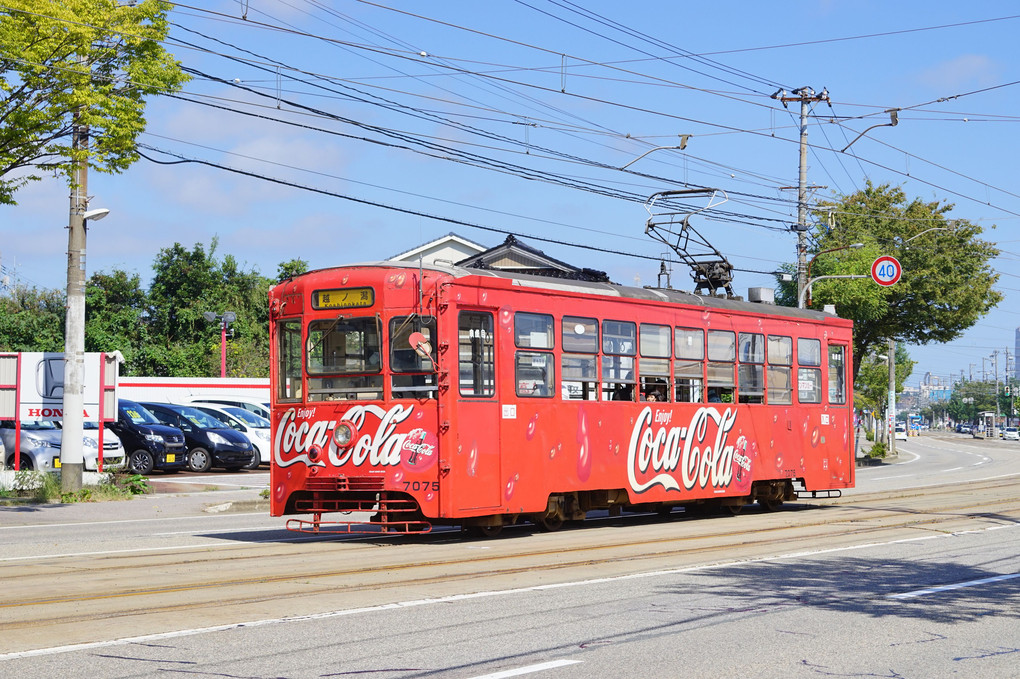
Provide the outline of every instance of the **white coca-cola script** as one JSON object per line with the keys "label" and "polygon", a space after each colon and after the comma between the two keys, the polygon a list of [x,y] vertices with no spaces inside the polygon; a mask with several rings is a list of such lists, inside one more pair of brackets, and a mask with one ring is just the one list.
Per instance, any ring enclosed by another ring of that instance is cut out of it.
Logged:
{"label": "white coca-cola script", "polygon": [[[408,435],[395,433],[396,426],[408,419],[413,412],[414,406],[394,405],[388,410],[372,404],[354,406],[346,412],[341,420],[349,423],[358,436],[355,444],[339,450],[332,441],[331,434],[338,421],[334,420],[304,421],[298,422],[296,409],[291,409],[284,414],[277,429],[274,450],[277,466],[284,467],[300,462],[310,466],[325,466],[324,461],[311,461],[307,452],[314,446],[327,451],[330,462],[336,466],[350,464],[361,466],[367,463],[374,466],[395,466],[400,463],[402,446]],[[368,433],[361,435],[361,430],[369,416],[377,421],[377,425]]]}
{"label": "white coca-cola script", "polygon": [[732,480],[734,448],[727,440],[736,420],[736,410],[727,409],[721,413],[713,407],[702,407],[696,412],[687,426],[667,427],[672,411],[659,411],[653,423],[653,409],[645,406],[634,425],[630,440],[628,455],[628,477],[631,488],[639,493],[661,485],[666,491],[681,491],[677,476],[677,471],[685,489],[713,487],[720,488],[728,486]]}

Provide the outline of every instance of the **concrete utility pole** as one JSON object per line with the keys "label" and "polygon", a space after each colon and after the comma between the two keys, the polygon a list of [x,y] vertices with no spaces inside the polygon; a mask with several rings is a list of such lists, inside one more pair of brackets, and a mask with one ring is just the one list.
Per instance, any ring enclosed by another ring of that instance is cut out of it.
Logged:
{"label": "concrete utility pole", "polygon": [[889,383],[888,404],[888,425],[889,447],[889,457],[896,456],[895,429],[896,409],[895,390],[896,386],[895,373],[895,359],[896,343],[894,339],[888,339],[888,379]]}
{"label": "concrete utility pole", "polygon": [[997,357],[999,352],[998,350],[993,350],[993,356],[995,375],[995,402],[996,412],[993,430],[993,437],[997,434],[999,423],[1000,410],[999,405],[999,382]]}
{"label": "concrete utility pole", "polygon": [[[70,195],[67,279],[67,306],[65,326],[65,359],[61,448],[61,484],[63,492],[78,492],[82,486],[83,459],[84,363],[85,283],[85,250],[86,246],[85,215],[87,207],[87,158],[76,158]],[[79,124],[76,119],[72,135],[72,147],[75,154],[86,152],[88,146],[88,128]]]}
{"label": "concrete utility pole", "polygon": [[798,233],[797,260],[798,299],[802,296],[807,285],[806,273],[807,219],[807,121],[809,103],[829,100],[829,93],[824,87],[821,93],[816,94],[812,88],[805,86],[792,91],[792,96],[787,96],[784,90],[780,90],[771,96],[777,99],[786,107],[789,102],[797,101],[801,102],[800,121],[800,150],[798,196],[798,223],[792,229]]}

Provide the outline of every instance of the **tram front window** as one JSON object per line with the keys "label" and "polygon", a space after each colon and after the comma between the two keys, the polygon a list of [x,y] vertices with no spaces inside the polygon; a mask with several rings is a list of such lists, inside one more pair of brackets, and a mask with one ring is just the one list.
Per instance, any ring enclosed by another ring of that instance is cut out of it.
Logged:
{"label": "tram front window", "polygon": [[391,388],[393,398],[436,398],[436,376],[432,357],[419,355],[411,344],[410,337],[415,333],[421,333],[427,342],[434,346],[436,342],[436,318],[429,316],[412,315],[392,318],[389,327],[389,364],[392,375]]}
{"label": "tram front window", "polygon": [[341,315],[334,319],[313,321],[309,326],[306,350],[308,381],[308,401],[336,400],[375,400],[383,398],[382,387],[379,322],[376,317],[348,318]]}

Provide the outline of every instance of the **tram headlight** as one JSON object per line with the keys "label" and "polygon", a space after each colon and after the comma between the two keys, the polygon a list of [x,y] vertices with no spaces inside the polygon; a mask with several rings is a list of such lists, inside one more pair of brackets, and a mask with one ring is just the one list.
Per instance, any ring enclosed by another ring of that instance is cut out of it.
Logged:
{"label": "tram headlight", "polygon": [[354,438],[354,431],[350,424],[343,422],[341,422],[334,427],[333,434],[333,440],[337,447],[344,448],[350,445]]}

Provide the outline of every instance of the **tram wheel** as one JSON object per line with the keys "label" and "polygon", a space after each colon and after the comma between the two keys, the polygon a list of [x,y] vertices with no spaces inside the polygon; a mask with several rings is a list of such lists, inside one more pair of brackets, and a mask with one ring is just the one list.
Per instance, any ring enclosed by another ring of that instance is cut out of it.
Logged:
{"label": "tram wheel", "polygon": [[732,504],[724,506],[730,515],[735,516],[739,515],[743,509],[744,505],[740,504]]}
{"label": "tram wheel", "polygon": [[486,526],[472,526],[468,527],[468,533],[474,536],[488,538],[495,537],[501,533],[503,526],[501,525],[490,525]]}
{"label": "tram wheel", "polygon": [[558,530],[563,526],[564,520],[563,516],[559,514],[545,515],[538,523],[541,529],[546,532],[553,532]]}
{"label": "tram wheel", "polygon": [[782,505],[782,501],[774,498],[759,498],[758,503],[764,511],[771,512],[775,511]]}

